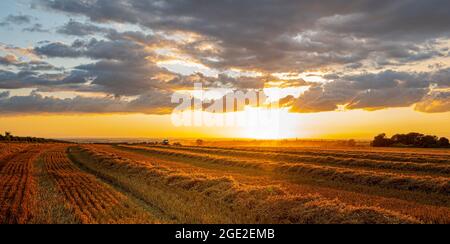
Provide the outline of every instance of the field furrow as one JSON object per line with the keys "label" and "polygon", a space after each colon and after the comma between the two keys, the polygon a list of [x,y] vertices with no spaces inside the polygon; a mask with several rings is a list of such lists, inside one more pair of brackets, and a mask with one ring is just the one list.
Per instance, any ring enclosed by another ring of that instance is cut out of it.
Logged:
{"label": "field furrow", "polygon": [[0,170],[1,170],[3,166],[15,156],[20,153],[24,153],[30,146],[23,144],[0,144]]}
{"label": "field furrow", "polygon": [[104,160],[124,160],[138,162],[143,165],[151,164],[155,164],[173,169],[178,169],[182,170],[188,174],[205,174],[219,177],[228,176],[233,178],[240,183],[250,185],[263,186],[280,185],[289,190],[290,195],[300,194],[302,195],[319,194],[325,196],[329,199],[339,199],[344,201],[347,205],[362,206],[367,205],[390,210],[417,217],[427,223],[450,223],[450,200],[447,194],[438,194],[410,189],[404,190],[374,185],[368,183],[364,184],[347,183],[341,180],[328,180],[323,177],[318,177],[313,174],[300,174],[296,173],[282,174],[275,174],[273,172],[257,169],[225,166],[219,163],[213,164],[188,158],[168,156],[140,150],[131,150],[121,147],[115,147],[98,145],[94,146],[95,150],[104,151],[103,156]]}
{"label": "field furrow", "polygon": [[140,147],[132,147],[132,148],[146,151],[158,155],[162,155],[179,158],[184,158],[187,160],[204,162],[214,164],[220,164],[239,167],[261,169],[275,172],[305,175],[322,178],[333,181],[389,188],[403,190],[419,191],[431,193],[431,192],[446,195],[450,193],[450,177],[427,176],[385,172],[372,171],[364,169],[345,168],[345,164],[337,167],[312,164],[302,163],[289,163],[270,161],[242,159],[231,156],[218,156],[206,154],[196,153],[173,149]]}
{"label": "field furrow", "polygon": [[190,147],[151,147],[133,146],[133,148],[152,149],[171,151],[183,151],[191,153],[197,153],[203,155],[213,155],[239,158],[243,158],[261,161],[270,161],[292,163],[304,163],[344,167],[353,167],[358,168],[386,170],[402,172],[417,172],[427,174],[434,174],[444,176],[450,176],[450,164],[434,163],[417,163],[381,160],[348,158],[325,156],[318,156],[297,155],[279,152],[257,152],[221,149],[200,148]]}
{"label": "field furrow", "polygon": [[70,154],[91,169],[136,192],[146,193],[147,199],[178,218],[180,222],[197,223],[387,223],[397,222],[408,223],[420,221],[410,216],[400,214],[394,211],[373,207],[344,204],[338,200],[325,198],[316,194],[299,195],[291,192],[280,185],[275,184],[271,185],[245,184],[238,181],[231,177],[225,177],[213,176],[199,172],[195,173],[187,172],[180,168],[174,168],[148,162],[139,162],[125,157],[117,150],[93,146],[86,146],[81,149],[73,148]]}
{"label": "field furrow", "polygon": [[101,182],[93,176],[83,172],[74,165],[67,157],[65,152],[66,147],[62,146],[54,149],[44,154],[43,159],[47,173],[52,177],[56,184],[59,191],[64,197],[82,223],[150,223],[155,221],[148,213],[131,201],[123,194]]}
{"label": "field furrow", "polygon": [[419,153],[406,151],[404,152],[382,151],[366,151],[362,149],[358,150],[343,150],[329,149],[287,148],[248,148],[245,147],[241,148],[228,148],[226,149],[238,151],[262,152],[283,153],[297,155],[320,156],[348,158],[361,159],[367,159],[402,162],[427,163],[435,163],[450,164],[450,155],[447,153]]}
{"label": "field furrow", "polygon": [[18,224],[22,223],[26,223],[31,219],[36,208],[35,196],[36,190],[36,183],[33,174],[33,164],[43,148],[33,147],[28,151],[18,154],[5,163],[0,172],[0,223]]}

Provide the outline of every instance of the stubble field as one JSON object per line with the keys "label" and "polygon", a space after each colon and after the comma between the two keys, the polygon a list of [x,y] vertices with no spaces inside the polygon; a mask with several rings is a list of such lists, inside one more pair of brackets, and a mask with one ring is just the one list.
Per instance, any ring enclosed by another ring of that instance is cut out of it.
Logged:
{"label": "stubble field", "polygon": [[60,223],[70,224],[123,223],[309,223],[317,224],[338,223],[386,223],[390,224],[405,223],[450,223],[450,153],[446,150],[345,148],[291,148],[228,146],[217,147],[125,145],[55,144],[0,144],[0,223],[9,224]]}

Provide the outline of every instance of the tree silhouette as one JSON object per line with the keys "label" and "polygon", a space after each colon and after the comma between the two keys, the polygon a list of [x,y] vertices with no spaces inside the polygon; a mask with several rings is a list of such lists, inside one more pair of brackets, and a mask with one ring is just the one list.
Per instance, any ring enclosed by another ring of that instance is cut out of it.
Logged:
{"label": "tree silhouette", "polygon": [[438,143],[440,147],[450,147],[450,143],[449,139],[448,139],[444,137],[443,137],[441,138],[440,138]]}
{"label": "tree silhouette", "polygon": [[381,134],[375,137],[371,144],[372,146],[377,147],[382,147],[401,146],[409,147],[432,148],[445,148],[450,147],[449,139],[443,137],[439,139],[437,136],[420,134],[421,133],[410,133],[408,134],[396,134],[390,139],[386,137],[386,134]]}
{"label": "tree silhouette", "polygon": [[5,135],[1,135],[0,133],[0,142],[16,142],[35,143],[54,143],[63,142],[63,141],[48,139],[32,137],[23,137],[13,136],[12,133],[8,132],[5,132]]}
{"label": "tree silhouette", "polygon": [[386,138],[386,134],[384,133],[375,137],[373,143],[372,141],[372,146],[375,147],[387,147],[392,146],[393,143],[391,139]]}

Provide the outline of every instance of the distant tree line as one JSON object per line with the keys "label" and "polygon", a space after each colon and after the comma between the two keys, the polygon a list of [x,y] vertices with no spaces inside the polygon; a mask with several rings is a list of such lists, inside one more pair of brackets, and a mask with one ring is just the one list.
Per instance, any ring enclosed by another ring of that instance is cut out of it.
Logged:
{"label": "distant tree line", "polygon": [[17,142],[36,143],[52,143],[63,142],[58,140],[40,138],[32,137],[22,137],[14,136],[9,132],[5,132],[4,135],[0,134],[0,142]]}
{"label": "distant tree line", "polygon": [[390,138],[387,138],[386,134],[381,134],[375,137],[371,144],[374,147],[407,147],[428,148],[450,148],[450,143],[448,138],[442,137],[440,138],[436,136],[426,135],[418,133],[410,133],[408,134],[397,134]]}

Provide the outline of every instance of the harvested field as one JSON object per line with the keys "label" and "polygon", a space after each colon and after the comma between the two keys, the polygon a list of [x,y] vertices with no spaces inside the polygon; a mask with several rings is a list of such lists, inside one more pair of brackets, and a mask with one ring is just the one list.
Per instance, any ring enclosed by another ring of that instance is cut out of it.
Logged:
{"label": "harvested field", "polygon": [[[133,161],[122,157],[109,150],[101,150],[91,147],[86,147],[82,149],[74,149],[73,153],[93,157],[96,162],[96,166],[91,166],[93,170],[109,178],[117,184],[122,184],[136,192],[165,190],[165,196],[148,196],[150,201],[165,209],[183,223],[243,223],[419,223],[419,220],[393,212],[377,208],[352,206],[343,204],[337,200],[326,199],[318,195],[308,195],[302,196],[285,192],[282,186],[273,184],[261,186],[238,183],[234,178],[213,176],[205,173],[189,174],[178,169],[171,169],[157,164]],[[181,197],[190,196],[183,206],[163,199],[171,194]],[[142,184],[134,187],[120,178],[121,174],[125,174]],[[186,205],[188,201],[192,206]],[[145,190],[145,185],[150,188]],[[323,213],[328,213],[324,217]]]}
{"label": "harvested field", "polygon": [[[223,156],[209,155],[205,153],[194,153],[177,149],[132,147],[141,150],[145,150],[155,154],[184,158],[201,161],[213,164],[221,164],[238,167],[260,169],[297,174],[303,174],[330,179],[330,180],[369,185],[377,185],[382,187],[438,193],[446,195],[450,193],[450,178],[446,177],[395,174],[390,172],[370,171],[366,169],[362,169],[344,168],[349,164],[343,163],[341,164],[336,162],[332,164],[340,167],[336,167],[324,166],[321,160],[314,161],[314,159],[310,159],[307,163],[284,163],[282,157],[272,156],[276,160],[269,161],[250,159],[244,159],[234,156]],[[266,159],[272,157],[263,155],[253,155],[257,158],[261,156]],[[375,162],[371,165],[377,169]],[[384,169],[383,164],[379,168]]]}
{"label": "harvested field", "polygon": [[414,152],[349,150],[305,148],[230,148],[112,145],[70,145],[60,144],[38,145],[18,145],[13,148],[3,148],[1,152],[6,155],[0,171],[1,205],[0,219],[2,223],[82,223],[86,224],[111,223],[260,223],[389,223],[450,223],[450,163],[446,151],[427,153],[423,151]]}
{"label": "harvested field", "polygon": [[[370,157],[352,157],[348,155],[340,155],[334,154],[334,156],[327,155],[327,151],[322,154],[306,153],[304,154],[292,152],[256,151],[234,149],[214,148],[179,147],[178,150],[203,154],[207,154],[227,156],[231,156],[254,159],[278,161],[293,163],[308,163],[335,166],[345,166],[361,168],[386,169],[402,171],[403,172],[407,171],[422,172],[449,175],[450,173],[450,165],[446,162],[450,162],[450,158],[442,157],[440,159],[434,158],[438,161],[430,164],[429,159],[418,160],[418,158],[414,158],[410,162],[390,160],[388,159],[382,160],[383,157],[374,157],[378,159],[370,159]],[[152,147],[155,149],[161,149],[167,151],[171,150],[163,147]],[[146,148],[144,149],[150,150],[150,148]],[[145,148],[139,147],[134,147],[137,148]]]}
{"label": "harvested field", "polygon": [[16,224],[39,223],[51,224],[56,223],[82,223],[87,224],[104,223],[108,224],[117,223],[160,223],[160,219],[152,216],[153,210],[145,205],[141,205],[139,200],[104,183],[93,175],[84,172],[75,166],[67,157],[66,152],[68,145],[38,145],[28,146],[25,151],[16,153],[9,161],[5,163],[0,173],[0,223]]}

